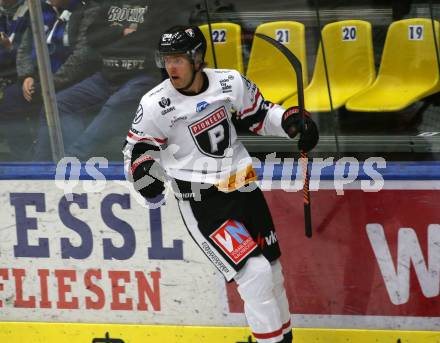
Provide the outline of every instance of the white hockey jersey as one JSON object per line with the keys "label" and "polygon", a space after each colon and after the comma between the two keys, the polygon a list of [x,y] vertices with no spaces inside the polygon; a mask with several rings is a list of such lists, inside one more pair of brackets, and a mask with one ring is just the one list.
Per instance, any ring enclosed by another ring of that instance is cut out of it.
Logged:
{"label": "white hockey jersey", "polygon": [[154,158],[164,169],[169,176],[178,180],[216,184],[227,182],[237,173],[252,169],[252,161],[246,149],[237,138],[237,128],[245,128],[260,135],[288,136],[281,127],[281,120],[284,110],[281,106],[265,101],[257,86],[235,70],[215,69],[205,68],[205,72],[209,82],[208,88],[200,94],[188,96],[177,91],[168,78],[149,92],[142,98],[126,140],[128,140],[124,150],[125,168],[128,173],[132,162],[132,152],[135,147],[137,152],[147,152],[152,145],[160,146],[160,153],[152,157],[144,154],[143,159]]}

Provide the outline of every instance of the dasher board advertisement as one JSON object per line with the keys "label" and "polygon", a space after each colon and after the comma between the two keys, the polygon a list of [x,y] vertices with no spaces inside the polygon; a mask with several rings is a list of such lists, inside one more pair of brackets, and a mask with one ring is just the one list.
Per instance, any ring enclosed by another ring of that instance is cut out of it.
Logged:
{"label": "dasher board advertisement", "polygon": [[[92,191],[97,181],[81,179],[67,196],[51,179],[28,180],[0,179],[0,321],[64,322],[236,326],[246,326],[241,301],[233,283],[228,284],[192,240],[181,220],[176,200],[171,196],[166,197],[164,205],[157,208],[147,208],[132,194],[121,173],[112,172],[113,177],[98,191]],[[301,192],[281,189],[280,183],[274,182],[269,189],[260,181],[274,220],[276,232],[256,243],[269,245],[278,239],[283,253],[282,259],[294,327],[332,327],[373,329],[440,330],[440,229],[439,180],[391,180],[386,178],[380,191],[364,191],[357,179],[339,195],[328,178],[321,183],[319,190],[312,190],[313,239],[305,238]]]}

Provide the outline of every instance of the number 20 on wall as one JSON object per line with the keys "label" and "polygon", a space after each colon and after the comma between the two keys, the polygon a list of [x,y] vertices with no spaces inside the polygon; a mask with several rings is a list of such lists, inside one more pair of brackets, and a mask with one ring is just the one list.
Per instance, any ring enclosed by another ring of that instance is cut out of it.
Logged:
{"label": "number 20 on wall", "polygon": [[342,40],[345,41],[355,41],[357,38],[357,27],[355,26],[346,26],[342,27]]}

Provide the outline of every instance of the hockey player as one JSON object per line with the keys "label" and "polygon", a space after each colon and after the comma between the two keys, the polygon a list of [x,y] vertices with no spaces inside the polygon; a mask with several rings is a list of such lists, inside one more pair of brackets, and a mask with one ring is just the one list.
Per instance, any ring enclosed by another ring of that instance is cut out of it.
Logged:
{"label": "hockey player", "polygon": [[225,277],[227,281],[235,281],[244,304],[246,318],[257,341],[267,343],[292,342],[290,313],[280,261],[280,250],[271,216],[262,192],[254,182],[256,177],[249,154],[237,137],[237,129],[247,129],[259,135],[271,135],[294,138],[299,132],[299,148],[308,151],[316,145],[319,139],[316,125],[308,115],[303,121],[297,107],[285,110],[281,106],[265,101],[256,85],[234,70],[218,70],[205,68],[204,61],[206,41],[199,28],[194,26],[178,26],[167,30],[161,37],[156,57],[157,66],[165,68],[169,77],[142,98],[124,147],[124,155],[127,177],[133,182],[136,189],[147,199],[161,195],[164,189],[163,178],[157,173],[161,168],[173,181],[173,187],[184,223],[195,242]]}

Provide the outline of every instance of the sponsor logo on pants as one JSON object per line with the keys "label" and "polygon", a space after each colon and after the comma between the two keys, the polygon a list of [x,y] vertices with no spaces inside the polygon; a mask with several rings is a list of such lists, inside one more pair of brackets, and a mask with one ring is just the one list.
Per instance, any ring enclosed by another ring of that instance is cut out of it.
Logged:
{"label": "sponsor logo on pants", "polygon": [[210,236],[214,243],[219,246],[224,253],[236,264],[239,263],[255,249],[257,245],[254,241],[244,225],[237,221],[233,220],[227,220],[214,232]]}

